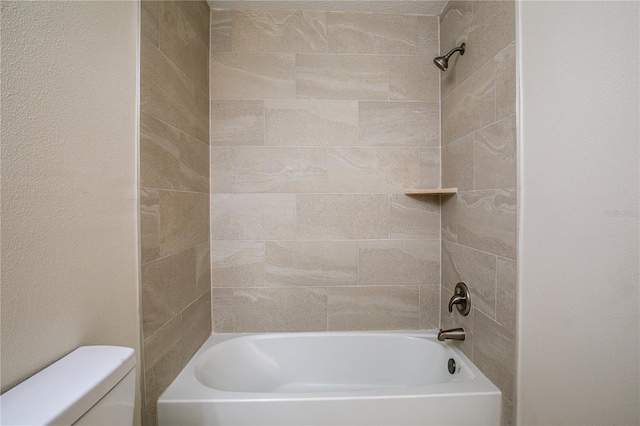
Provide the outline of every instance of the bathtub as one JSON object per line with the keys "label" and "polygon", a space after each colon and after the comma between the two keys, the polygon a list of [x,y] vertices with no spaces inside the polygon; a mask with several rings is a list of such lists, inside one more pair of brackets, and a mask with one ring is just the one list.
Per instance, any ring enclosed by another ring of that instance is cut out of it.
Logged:
{"label": "bathtub", "polygon": [[[434,332],[399,333],[347,332],[317,333],[241,334],[218,334],[210,337],[158,400],[158,422],[160,426],[216,425],[499,425],[501,393],[453,344],[438,342]],[[456,364],[451,375],[448,366],[450,358]]]}

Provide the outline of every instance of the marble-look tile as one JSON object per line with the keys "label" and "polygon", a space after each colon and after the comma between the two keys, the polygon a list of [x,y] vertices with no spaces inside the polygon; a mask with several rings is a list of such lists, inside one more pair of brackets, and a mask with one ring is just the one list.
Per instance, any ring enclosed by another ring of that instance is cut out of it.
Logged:
{"label": "marble-look tile", "polygon": [[141,256],[143,264],[158,258],[160,254],[160,203],[158,191],[144,188],[140,188],[140,222],[141,244]]}
{"label": "marble-look tile", "polygon": [[213,332],[218,333],[230,333],[235,331],[234,323],[233,300],[233,288],[212,288],[212,324]]}
{"label": "marble-look tile", "polygon": [[440,285],[436,284],[434,285],[426,285],[420,286],[420,329],[438,329],[440,325]]}
{"label": "marble-look tile", "polygon": [[319,240],[336,239],[384,239],[388,238],[389,216],[389,202],[388,195],[376,194],[298,194],[297,199],[297,239]]}
{"label": "marble-look tile", "polygon": [[328,12],[327,17],[327,52],[335,53],[386,54],[415,54],[417,50],[418,34],[418,27],[417,16],[406,15],[342,12]]}
{"label": "marble-look tile", "polygon": [[447,196],[441,196],[441,236],[444,241],[457,242],[458,226],[457,207],[458,199],[458,194]]}
{"label": "marble-look tile", "polygon": [[458,59],[457,55],[450,58],[449,63],[448,69],[444,72],[440,71],[440,95],[442,100],[446,99],[454,90],[457,83],[455,69],[455,65]]}
{"label": "marble-look tile", "polygon": [[324,101],[299,99],[297,100],[271,100],[265,101],[265,116],[264,120],[265,130],[265,145],[276,146],[354,146],[358,144],[358,103],[354,101]]}
{"label": "marble-look tile", "polygon": [[[179,373],[182,369],[180,345],[181,341],[180,319],[181,315],[177,314],[174,320],[157,332],[158,336],[153,336],[145,340],[144,344],[145,360],[149,359],[149,362],[145,362],[145,371],[144,372],[146,404],[147,408],[156,407],[156,402],[158,398]],[[147,352],[153,353],[148,357]]]}
{"label": "marble-look tile", "polygon": [[142,112],[140,116],[140,178],[142,187],[161,189],[171,189],[198,192],[209,192],[209,171],[208,146],[175,128],[168,125]]}
{"label": "marble-look tile", "polygon": [[394,194],[390,196],[390,223],[389,238],[394,239],[409,239],[440,240],[440,202],[438,196],[420,196],[410,197],[400,194]]}
{"label": "marble-look tile", "polygon": [[220,147],[212,146],[210,149],[210,183],[211,193],[228,193],[233,192],[233,151],[231,147]]}
{"label": "marble-look tile", "polygon": [[274,99],[290,99],[296,97],[295,60],[295,55],[290,53],[211,53],[210,71],[211,75],[210,94],[212,99],[245,100]]}
{"label": "marble-look tile", "polygon": [[439,102],[440,71],[432,62],[432,58],[423,56],[389,56],[389,99],[394,100],[403,100],[420,101]]}
{"label": "marble-look tile", "polygon": [[480,310],[489,316],[495,319],[496,291],[496,257],[458,244],[443,241],[442,248],[442,286],[452,295],[456,284],[462,281],[469,287],[472,297],[472,306]]}
{"label": "marble-look tile", "polygon": [[499,119],[515,114],[516,110],[516,84],[515,43],[511,43],[502,51],[495,56],[496,72],[496,118]]}
{"label": "marble-look tile", "polygon": [[449,1],[440,15],[440,52],[444,54],[454,47],[458,36],[462,31],[473,15],[473,5],[474,1]]}
{"label": "marble-look tile", "polygon": [[208,50],[207,46],[179,9],[178,2],[170,1],[161,1],[160,18],[159,45],[160,49],[186,76],[190,78],[201,91],[208,92]]}
{"label": "marble-look tile", "polygon": [[474,189],[474,140],[473,133],[442,147],[442,184],[444,188],[454,187],[461,191]]}
{"label": "marble-look tile", "polygon": [[142,265],[142,307],[143,333],[145,338],[150,336],[163,325],[196,299],[196,270],[195,247],[170,256]]}
{"label": "marble-look tile", "polygon": [[141,0],[141,35],[147,38],[154,46],[159,47],[159,31],[160,5],[161,1],[149,0]]}
{"label": "marble-look tile", "polygon": [[318,288],[288,287],[284,288],[260,288],[234,289],[234,304],[235,332],[284,332],[323,331],[327,330],[327,288]]}
{"label": "marble-look tile", "polygon": [[516,242],[516,190],[513,188],[500,190],[482,190],[461,193],[458,198],[458,239],[459,243],[487,252],[511,259],[515,259],[516,252],[515,248]]}
{"label": "marble-look tile", "polygon": [[442,101],[442,140],[444,145],[456,140],[488,125],[495,121],[495,82],[494,63],[491,61],[470,78],[458,86],[455,91]]}
{"label": "marble-look tile", "polygon": [[205,242],[209,241],[209,194],[168,191],[160,191],[160,252],[163,256],[181,251]]}
{"label": "marble-look tile", "polygon": [[360,102],[360,146],[429,147],[436,147],[440,146],[439,102]]}
{"label": "marble-look tile", "polygon": [[145,416],[143,416],[143,424],[149,426],[158,426],[157,411],[157,404],[154,403],[150,405],[147,404],[146,407],[148,408],[145,414]]}
{"label": "marble-look tile", "polygon": [[437,56],[440,50],[439,41],[439,16],[418,16],[418,49],[417,47],[418,54]]}
{"label": "marble-look tile", "polygon": [[452,313],[449,313],[448,308],[449,299],[453,296],[453,291],[441,286],[440,301],[440,318],[441,322],[440,327],[443,329],[448,329],[460,327],[465,330],[465,341],[453,342],[457,346],[473,361],[474,324],[475,310],[472,308],[468,316],[463,316],[454,308]]}
{"label": "marble-look tile", "polygon": [[210,8],[205,0],[176,1],[176,2],[180,10],[186,19],[207,47],[209,47],[210,21]]}
{"label": "marble-look tile", "polygon": [[325,148],[301,148],[261,147],[234,147],[233,152],[233,191],[237,193],[259,193],[264,192],[275,193],[326,192],[327,184],[327,157]]}
{"label": "marble-look tile", "polygon": [[337,147],[327,149],[327,176],[328,192],[337,193],[402,193],[405,189],[418,187],[420,170],[419,153],[417,148],[365,148]]}
{"label": "marble-look tile", "polygon": [[502,396],[501,417],[500,422],[501,426],[511,426],[516,424],[514,420],[515,416],[514,408],[512,404],[503,397]]}
{"label": "marble-look tile", "polygon": [[514,380],[513,380],[515,360],[515,338],[513,334],[480,312],[475,313],[473,363],[501,390],[503,396],[509,401],[513,401],[514,389]]}
{"label": "marble-look tile", "polygon": [[211,230],[211,239],[216,240],[288,240],[295,239],[296,227],[296,194],[211,194],[211,220],[215,225]]}
{"label": "marble-look tile", "polygon": [[209,97],[208,92],[202,92],[196,89],[194,103],[195,101],[194,136],[205,144],[209,145],[210,127]]}
{"label": "marble-look tile", "polygon": [[267,241],[266,245],[265,268],[265,285],[278,287],[291,286],[315,286],[358,285],[358,243],[354,241]]}
{"label": "marble-look tile", "polygon": [[197,297],[201,296],[211,289],[211,270],[210,247],[210,243],[206,242],[195,247],[196,253],[196,281]]}
{"label": "marble-look tile", "polygon": [[420,321],[419,291],[418,287],[388,286],[390,287],[328,287],[328,331],[373,330],[405,330],[418,329]]}
{"label": "marble-look tile", "polygon": [[511,332],[515,334],[516,326],[516,262],[514,261],[501,258],[497,258],[496,267],[496,280],[497,290],[496,313],[496,321],[501,325]]}
{"label": "marble-look tile", "polygon": [[475,189],[511,188],[516,186],[516,128],[515,115],[514,115],[482,129],[475,133],[474,152],[474,161]]}
{"label": "marble-look tile", "polygon": [[158,362],[166,353],[179,347],[182,336],[182,315],[179,313],[169,320],[150,336],[144,339],[144,350],[143,354],[145,367],[147,370]]}
{"label": "marble-look tile", "polygon": [[186,366],[193,356],[211,334],[212,330],[211,309],[211,294],[209,290],[186,308],[182,311],[182,330],[181,353],[182,367]]}
{"label": "marble-look tile", "polygon": [[211,284],[213,288],[222,287],[259,287],[263,286],[264,280],[265,258],[265,243],[262,241],[212,241],[211,262]]}
{"label": "marble-look tile", "polygon": [[366,286],[417,286],[438,283],[440,278],[440,242],[436,240],[431,241],[409,240],[383,240],[379,241],[363,241],[359,242],[360,259],[359,264],[359,285]]}
{"label": "marble-look tile", "polygon": [[272,10],[240,10],[235,12],[233,26],[232,41],[234,52],[280,52],[307,53],[326,52],[326,13],[310,11]]}
{"label": "marble-look tile", "polygon": [[212,10],[210,20],[210,52],[232,52],[232,36],[234,11],[228,10]]}
{"label": "marble-look tile", "polygon": [[226,100],[228,101],[211,100],[211,133],[210,144],[213,146],[258,146],[263,145],[264,123],[264,101],[258,101]]}
{"label": "marble-look tile", "polygon": [[388,100],[388,60],[387,56],[367,55],[310,54],[297,54],[296,59],[296,79],[295,83],[297,96],[301,98],[346,100]]}
{"label": "marble-look tile", "polygon": [[425,148],[420,150],[420,188],[440,188],[441,176],[441,152],[440,148]]}

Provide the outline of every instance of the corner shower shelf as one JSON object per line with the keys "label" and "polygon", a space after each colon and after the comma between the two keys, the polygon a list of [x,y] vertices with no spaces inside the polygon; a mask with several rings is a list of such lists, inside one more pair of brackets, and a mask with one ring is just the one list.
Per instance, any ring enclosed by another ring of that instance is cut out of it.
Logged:
{"label": "corner shower shelf", "polygon": [[408,189],[404,191],[404,195],[434,195],[453,194],[457,194],[457,188],[443,188],[439,189]]}

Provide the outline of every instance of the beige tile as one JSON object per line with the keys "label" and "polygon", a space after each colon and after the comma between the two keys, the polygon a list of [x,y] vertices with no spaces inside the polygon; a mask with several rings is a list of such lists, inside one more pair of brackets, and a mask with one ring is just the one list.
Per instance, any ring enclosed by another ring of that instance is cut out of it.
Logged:
{"label": "beige tile", "polygon": [[191,0],[192,1],[178,1],[176,2],[180,10],[186,19],[207,47],[209,46],[210,22],[210,8],[205,0],[199,0],[195,1]]}
{"label": "beige tile", "polygon": [[418,329],[420,320],[419,297],[418,287],[389,286],[391,287],[328,287],[328,323],[330,331],[369,330],[401,330]]}
{"label": "beige tile", "polygon": [[442,134],[443,146],[488,125],[495,121],[495,84],[494,65],[491,61],[465,82],[458,86],[455,91],[442,102]]}
{"label": "beige tile", "polygon": [[328,192],[339,193],[402,193],[405,189],[418,187],[420,174],[419,153],[417,148],[360,148],[342,147],[340,148],[329,148],[327,152],[327,176]]}
{"label": "beige tile", "polygon": [[510,43],[504,50],[497,54],[495,58],[496,68],[496,106],[497,120],[515,114],[516,110],[516,80],[515,49],[515,43]]}
{"label": "beige tile", "polygon": [[440,71],[432,62],[432,58],[423,56],[389,56],[389,99],[394,100],[403,100],[422,101],[439,102]]}
{"label": "beige tile", "polygon": [[298,194],[297,199],[297,239],[323,240],[328,239],[379,239],[388,237],[389,215],[389,202],[388,195],[368,194]]}
{"label": "beige tile", "polygon": [[458,59],[458,56],[452,56],[449,61],[449,65],[448,69],[444,72],[440,71],[440,95],[443,100],[449,96],[453,92],[455,88],[457,83],[455,69],[455,65]]}
{"label": "beige tile", "polygon": [[195,247],[196,251],[196,280],[197,296],[199,297],[211,289],[211,270],[210,247],[210,243],[206,242]]}
{"label": "beige tile", "polygon": [[163,325],[196,299],[196,282],[195,249],[194,248],[142,265],[142,305],[143,333],[145,337],[149,337]]}
{"label": "beige tile", "polygon": [[510,188],[516,186],[516,130],[515,115],[514,115],[482,129],[475,133],[474,152],[475,165],[474,170],[476,189]]}
{"label": "beige tile", "polygon": [[389,238],[394,239],[415,239],[436,240],[440,239],[440,202],[438,196],[421,196],[411,197],[401,194],[395,195],[390,196],[390,225]]}
{"label": "beige tile", "polygon": [[515,259],[516,229],[516,189],[505,189],[503,190],[486,190],[467,192],[462,193],[458,198],[458,239],[459,243],[487,252],[511,259]]}
{"label": "beige tile", "polygon": [[211,294],[209,290],[186,308],[182,313],[182,334],[181,351],[182,367],[186,366],[193,356],[211,334],[212,332],[211,307]]}
{"label": "beige tile", "polygon": [[439,41],[439,16],[418,16],[418,53],[423,54],[437,56],[440,50]]}
{"label": "beige tile", "polygon": [[514,420],[515,416],[515,411],[513,405],[503,397],[502,399],[501,414],[501,420],[500,422],[501,426],[511,426],[516,424]]}
{"label": "beige tile", "polygon": [[325,331],[327,327],[327,288],[303,288],[289,287],[287,288],[268,288],[234,289],[235,332],[283,332],[306,331]]}
{"label": "beige tile", "polygon": [[233,300],[233,288],[212,288],[212,315],[213,331],[216,333],[230,333],[235,331],[234,323]]}
{"label": "beige tile", "polygon": [[420,286],[420,329],[438,329],[440,325],[440,285],[430,285]]}
{"label": "beige tile", "polygon": [[358,144],[358,103],[354,101],[322,101],[297,99],[299,100],[270,100],[265,102],[265,145],[278,146],[354,146]]}
{"label": "beige tile", "polygon": [[436,147],[440,146],[439,135],[439,104],[435,102],[360,102],[360,146],[367,146],[425,147]]}
{"label": "beige tile", "polygon": [[143,264],[158,258],[160,254],[160,203],[158,191],[140,188],[140,222],[141,244],[141,256]]}
{"label": "beige tile", "polygon": [[215,240],[231,240],[238,239],[251,240],[294,239],[296,227],[296,196],[292,194],[212,194],[211,199],[211,220],[215,225],[211,231],[211,238]]}
{"label": "beige tile", "polygon": [[296,59],[296,88],[297,96],[303,98],[344,100],[388,99],[388,60],[387,56],[365,55],[307,54],[297,54]]}
{"label": "beige tile", "polygon": [[514,261],[501,258],[497,258],[496,267],[496,280],[497,286],[496,299],[496,321],[501,325],[511,332],[515,334],[516,324],[516,262]]}
{"label": "beige tile", "polygon": [[205,43],[187,20],[178,7],[178,2],[170,1],[162,1],[160,8],[160,30],[159,45],[160,49],[173,63],[179,67],[186,76],[190,78],[201,91],[208,92],[208,49]]}
{"label": "beige tile", "polygon": [[302,11],[270,10],[235,10],[232,41],[234,52],[280,52],[307,53],[326,52],[326,12]]}
{"label": "beige tile", "polygon": [[258,146],[263,145],[264,125],[264,101],[258,101],[226,100],[228,101],[211,100],[211,146]]}
{"label": "beige tile", "polygon": [[430,241],[408,240],[390,240],[386,241],[360,241],[359,246],[360,255],[359,278],[359,284],[363,286],[415,286],[439,283],[440,275],[440,244],[438,240]]}
{"label": "beige tile", "polygon": [[210,133],[209,124],[210,120],[209,105],[209,97],[208,92],[202,92],[198,90],[195,90],[195,115],[194,119],[195,125],[194,136],[205,144],[209,145],[209,139]]}
{"label": "beige tile", "polygon": [[233,149],[230,147],[220,147],[212,146],[210,149],[210,183],[211,193],[228,193],[233,192]]}
{"label": "beige tile", "polygon": [[425,148],[420,150],[420,188],[440,188],[441,162],[441,152],[440,148]]}
{"label": "beige tile", "polygon": [[270,241],[266,243],[265,285],[278,287],[289,286],[319,286],[358,285],[358,245],[356,241]]}
{"label": "beige tile", "polygon": [[209,173],[208,146],[178,130],[142,112],[140,118],[140,172],[141,186],[149,188],[166,189],[172,189],[197,192],[209,192]]}
{"label": "beige tile", "polygon": [[495,319],[496,291],[496,257],[461,245],[444,241],[442,256],[442,283],[449,297],[453,296],[455,285],[459,282],[464,282],[470,289],[473,307],[480,310],[489,316]]}
{"label": "beige tile", "polygon": [[264,279],[265,259],[265,243],[261,241],[212,241],[211,264],[212,288],[223,287],[259,287],[263,286]]}
{"label": "beige tile", "polygon": [[145,365],[144,380],[145,385],[146,407],[154,410],[156,406],[156,402],[158,398],[179,373],[182,368],[179,343],[168,349],[153,365]]}
{"label": "beige tile", "polygon": [[327,157],[325,148],[237,147],[233,149],[233,191],[237,193],[245,192],[254,193],[266,192],[275,193],[326,192],[327,184]]}
{"label": "beige tile", "polygon": [[443,329],[448,329],[460,327],[465,330],[465,341],[453,342],[457,346],[473,361],[474,324],[475,310],[472,308],[468,316],[463,316],[454,308],[452,313],[448,313],[448,304],[453,292],[445,287],[441,287],[440,300],[440,307],[441,323],[440,327]]}
{"label": "beige tile", "polygon": [[158,424],[157,413],[157,404],[153,403],[155,404],[147,405],[145,406],[149,409],[147,409],[146,414],[145,412],[146,417],[143,417],[143,424],[149,426],[157,426]]}
{"label": "beige tile", "polygon": [[480,312],[475,312],[475,325],[474,329],[475,337],[474,343],[473,362],[501,391],[503,396],[509,401],[513,401],[513,374],[515,359],[515,340],[514,335]]}
{"label": "beige tile", "polygon": [[327,17],[327,32],[328,38],[327,51],[333,53],[389,54],[415,54],[417,50],[418,33],[417,16],[403,15],[343,12],[328,12]]}
{"label": "beige tile", "polygon": [[160,1],[144,0],[141,3],[141,35],[147,38],[154,46],[158,47],[159,43],[159,31]]}
{"label": "beige tile", "polygon": [[444,188],[454,187],[461,191],[474,189],[474,135],[469,135],[450,143],[442,147],[442,184]]}
{"label": "beige tile", "polygon": [[210,69],[211,74],[210,95],[212,99],[237,99],[242,100],[275,99],[290,99],[296,97],[295,62],[295,55],[288,53],[212,53]]}
{"label": "beige tile", "polygon": [[232,36],[234,12],[229,10],[211,10],[210,27],[210,52],[232,52]]}
{"label": "beige tile", "polygon": [[167,191],[160,191],[160,251],[163,256],[181,251],[205,242],[209,241],[209,195],[207,194]]}
{"label": "beige tile", "polygon": [[458,195],[453,195],[449,196],[441,196],[441,236],[443,240],[454,242],[457,242],[458,224],[457,209]]}
{"label": "beige tile", "polygon": [[456,47],[456,43],[457,37],[462,31],[473,15],[473,5],[474,1],[449,1],[440,16],[440,50],[441,54],[447,53],[451,48]]}
{"label": "beige tile", "polygon": [[182,334],[182,317],[180,313],[169,320],[150,336],[144,339],[144,364],[146,369],[156,364],[168,352],[178,349],[181,342]]}

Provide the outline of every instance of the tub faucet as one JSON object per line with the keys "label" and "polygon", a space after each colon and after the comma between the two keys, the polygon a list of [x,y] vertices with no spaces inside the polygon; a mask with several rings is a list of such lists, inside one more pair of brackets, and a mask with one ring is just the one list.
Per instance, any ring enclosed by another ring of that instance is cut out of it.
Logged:
{"label": "tub faucet", "polygon": [[438,341],[444,341],[448,339],[453,340],[457,340],[461,341],[465,340],[465,332],[463,328],[453,328],[455,329],[442,330],[441,328],[437,336]]}

